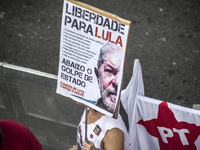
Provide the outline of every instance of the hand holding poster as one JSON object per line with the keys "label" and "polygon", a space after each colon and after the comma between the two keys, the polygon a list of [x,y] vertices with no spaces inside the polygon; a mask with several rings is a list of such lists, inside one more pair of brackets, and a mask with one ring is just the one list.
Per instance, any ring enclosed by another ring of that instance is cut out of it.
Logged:
{"label": "hand holding poster", "polygon": [[117,16],[88,5],[77,1],[69,0],[68,1],[64,0],[61,31],[60,54],[57,88],[57,93],[67,97],[69,97],[76,101],[84,104],[94,109],[110,116],[113,116],[119,99],[126,51],[130,22]]}

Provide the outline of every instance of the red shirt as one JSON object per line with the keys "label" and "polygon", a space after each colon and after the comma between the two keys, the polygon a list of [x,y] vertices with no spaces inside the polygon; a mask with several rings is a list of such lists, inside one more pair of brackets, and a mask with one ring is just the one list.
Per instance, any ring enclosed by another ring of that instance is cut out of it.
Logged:
{"label": "red shirt", "polygon": [[42,150],[41,144],[38,141],[31,131],[25,126],[17,122],[10,120],[2,120],[4,121],[0,121],[0,125],[2,134],[2,141],[0,145],[0,150]]}

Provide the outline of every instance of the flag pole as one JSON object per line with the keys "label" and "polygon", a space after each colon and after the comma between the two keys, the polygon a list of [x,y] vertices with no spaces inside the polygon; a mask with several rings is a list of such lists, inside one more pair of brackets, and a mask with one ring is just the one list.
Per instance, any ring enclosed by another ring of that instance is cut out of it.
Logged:
{"label": "flag pole", "polygon": [[87,119],[88,111],[88,107],[86,106],[85,121],[85,141],[87,141]]}

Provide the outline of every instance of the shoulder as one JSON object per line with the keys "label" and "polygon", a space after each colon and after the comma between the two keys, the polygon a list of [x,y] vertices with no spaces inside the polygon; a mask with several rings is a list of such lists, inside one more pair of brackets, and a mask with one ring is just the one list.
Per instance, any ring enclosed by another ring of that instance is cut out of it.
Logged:
{"label": "shoulder", "polygon": [[126,127],[120,115],[119,115],[117,119],[112,118],[112,117],[107,116],[103,116],[105,117],[104,123],[105,129],[106,127],[109,131],[110,130],[114,128],[117,128],[123,131],[124,132],[126,132]]}
{"label": "shoulder", "polygon": [[109,149],[110,150],[123,150],[124,148],[124,135],[123,131],[117,128],[114,128],[108,131],[107,132],[105,136],[102,141],[103,142],[103,146],[105,150]]}
{"label": "shoulder", "polygon": [[[125,125],[120,115],[119,114],[118,119],[111,118],[111,117],[106,116],[105,115],[104,126],[107,130],[105,134],[105,136],[102,141],[103,143],[103,145],[107,145],[111,146],[108,148],[109,150],[113,149],[120,150],[125,148],[126,149],[127,142],[126,144],[128,137],[128,133]],[[120,148],[113,147],[115,148],[111,148],[111,147],[112,146],[108,143],[111,143],[114,142],[114,145],[119,147]]]}

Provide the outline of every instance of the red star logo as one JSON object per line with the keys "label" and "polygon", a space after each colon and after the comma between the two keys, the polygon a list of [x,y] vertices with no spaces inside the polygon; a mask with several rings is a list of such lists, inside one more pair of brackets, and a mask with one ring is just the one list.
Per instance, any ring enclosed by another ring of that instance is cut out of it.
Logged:
{"label": "red star logo", "polygon": [[146,121],[141,120],[137,123],[144,126],[149,134],[153,136],[158,138],[160,149],[161,150],[197,150],[197,149],[194,143],[197,139],[200,134],[200,126],[196,126],[195,124],[191,124],[186,122],[178,122],[175,117],[173,113],[168,107],[167,103],[166,102],[162,102],[159,106],[158,115],[157,119],[154,119]]}
{"label": "red star logo", "polygon": [[90,134],[90,138],[93,138],[93,136],[94,135]]}

